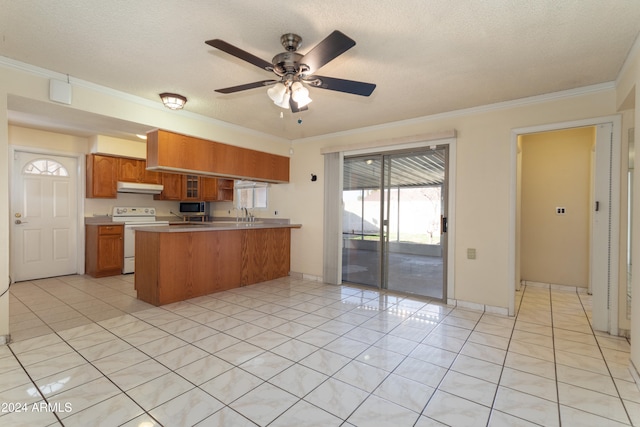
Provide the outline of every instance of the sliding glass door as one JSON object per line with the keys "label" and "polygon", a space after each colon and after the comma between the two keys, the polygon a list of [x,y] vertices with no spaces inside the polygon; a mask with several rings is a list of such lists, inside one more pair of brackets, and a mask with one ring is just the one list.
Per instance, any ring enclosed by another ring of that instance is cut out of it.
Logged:
{"label": "sliding glass door", "polygon": [[447,145],[416,151],[349,157],[344,158],[342,281],[441,299],[446,299],[445,289],[446,253],[446,179]]}
{"label": "sliding glass door", "polygon": [[371,156],[350,158],[344,158],[343,213],[343,234],[342,277],[343,281],[372,286],[378,288],[382,286],[380,263],[382,252],[382,205],[383,198],[381,188],[382,168],[383,158],[380,154]]}

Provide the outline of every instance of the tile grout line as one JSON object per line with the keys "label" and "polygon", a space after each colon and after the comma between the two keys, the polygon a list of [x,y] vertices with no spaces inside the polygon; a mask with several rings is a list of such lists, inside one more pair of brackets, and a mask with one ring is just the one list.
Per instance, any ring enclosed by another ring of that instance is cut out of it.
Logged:
{"label": "tile grout line", "polygon": [[[11,347],[9,349],[16,360],[31,382],[38,393],[47,404],[48,407],[49,402],[35,382],[35,381],[25,367]],[[56,411],[51,411],[54,415],[54,416],[62,427],[64,424],[58,415]]]}
{"label": "tile grout line", "polygon": [[623,399],[618,386],[612,373],[599,341],[594,331],[592,323],[589,319],[585,308],[582,300],[577,292],[576,293],[581,307],[589,325],[589,327],[594,338],[599,351],[601,355],[613,384],[619,399],[623,407],[628,420],[630,425],[634,425],[626,405],[624,403],[624,399]]}
{"label": "tile grout line", "polygon": [[[503,361],[498,379],[497,378],[496,390],[491,404],[489,417],[488,417],[486,426],[489,427],[494,411],[502,412],[496,409],[495,410],[495,405],[499,391],[502,378],[506,364],[506,360],[509,354],[509,348],[513,339],[513,336],[518,316],[521,307],[521,303],[514,317],[514,321],[509,338]],[[508,414],[514,417],[521,419],[525,421],[532,422],[523,418],[510,414]],[[521,300],[524,299],[524,295],[526,291],[526,285],[525,288],[522,292]]]}
{"label": "tile grout line", "polygon": [[554,320],[553,303],[553,291],[550,285],[549,290],[549,302],[550,306],[551,326],[552,343],[554,362],[555,387],[556,391],[558,425],[562,427],[562,423],[561,408],[559,387],[558,372],[558,367],[556,351],[556,345]]}

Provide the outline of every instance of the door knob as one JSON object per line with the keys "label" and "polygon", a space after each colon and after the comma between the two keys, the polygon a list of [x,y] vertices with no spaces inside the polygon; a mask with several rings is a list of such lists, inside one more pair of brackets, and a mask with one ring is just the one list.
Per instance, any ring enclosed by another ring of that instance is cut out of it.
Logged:
{"label": "door knob", "polygon": [[15,224],[25,224],[28,222],[24,222],[19,219],[17,219],[16,221],[15,219]]}

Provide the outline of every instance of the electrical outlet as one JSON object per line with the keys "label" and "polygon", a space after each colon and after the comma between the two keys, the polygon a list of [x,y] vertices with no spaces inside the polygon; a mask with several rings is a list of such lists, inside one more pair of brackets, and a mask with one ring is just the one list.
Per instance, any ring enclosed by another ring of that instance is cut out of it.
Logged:
{"label": "electrical outlet", "polygon": [[476,249],[474,248],[468,248],[467,251],[467,258],[472,260],[476,259]]}
{"label": "electrical outlet", "polygon": [[566,208],[564,207],[556,207],[556,215],[565,215],[566,213]]}

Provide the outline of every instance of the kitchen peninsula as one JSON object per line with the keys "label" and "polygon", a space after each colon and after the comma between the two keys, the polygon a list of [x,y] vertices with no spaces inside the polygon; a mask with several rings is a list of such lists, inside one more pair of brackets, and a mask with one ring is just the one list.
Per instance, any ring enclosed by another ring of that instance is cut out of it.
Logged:
{"label": "kitchen peninsula", "polygon": [[290,269],[290,238],[292,228],[301,228],[300,224],[287,224],[275,222],[254,222],[216,221],[208,223],[196,223],[142,228],[136,231],[135,254],[135,286],[139,299],[157,306],[180,301],[221,291],[287,276]]}

